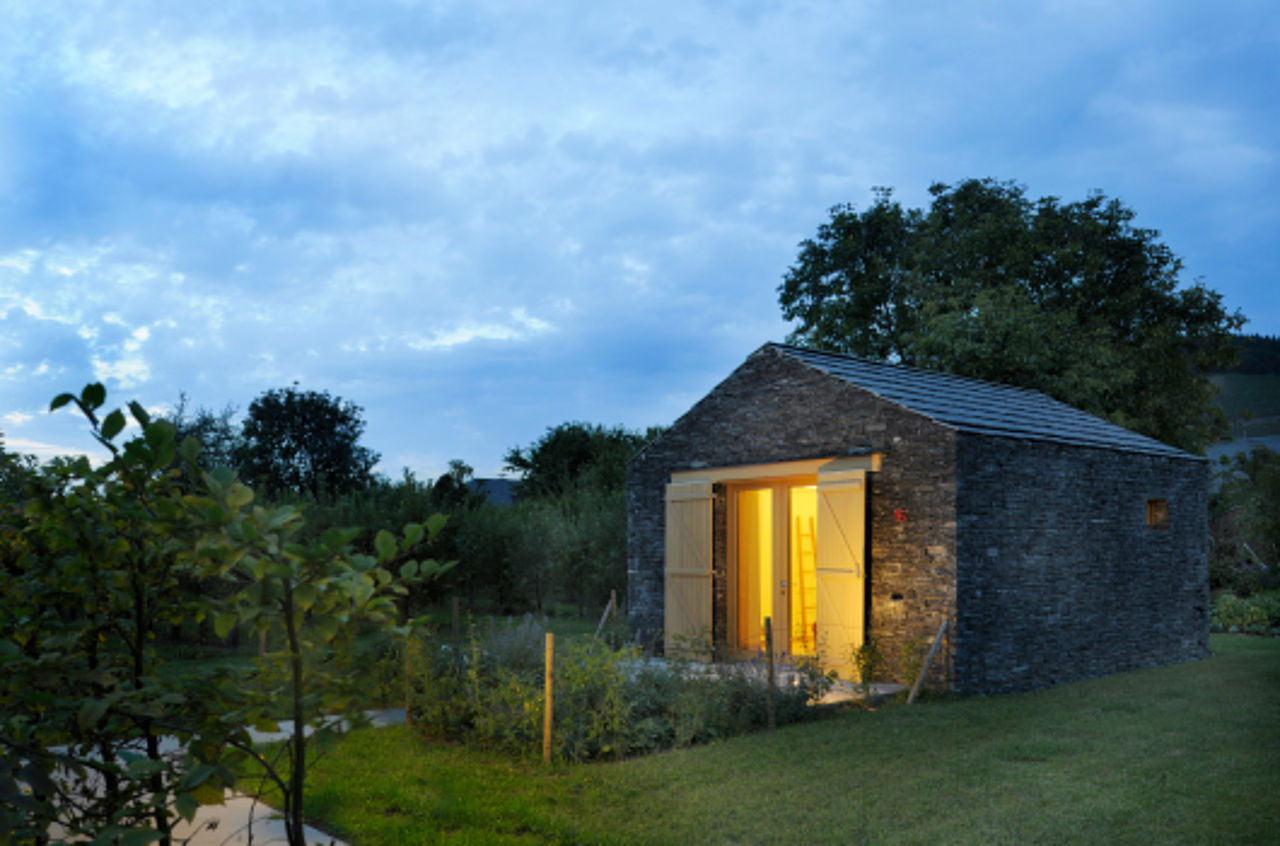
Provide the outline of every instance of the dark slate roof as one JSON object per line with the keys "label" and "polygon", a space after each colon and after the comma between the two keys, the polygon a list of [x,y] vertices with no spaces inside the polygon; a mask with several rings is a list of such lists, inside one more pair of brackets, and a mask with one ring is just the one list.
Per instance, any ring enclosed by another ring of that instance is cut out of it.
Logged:
{"label": "dark slate roof", "polygon": [[1106,421],[1036,391],[838,354],[778,344],[766,344],[778,352],[962,432],[1063,443],[1183,458],[1196,456]]}

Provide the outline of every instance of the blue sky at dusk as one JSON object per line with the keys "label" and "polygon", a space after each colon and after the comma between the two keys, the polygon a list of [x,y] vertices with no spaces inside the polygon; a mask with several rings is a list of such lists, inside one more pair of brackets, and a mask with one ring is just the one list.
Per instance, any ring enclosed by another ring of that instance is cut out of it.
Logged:
{"label": "blue sky at dusk", "polygon": [[69,412],[46,413],[52,396],[101,379],[114,406],[133,398],[159,411],[185,391],[194,405],[220,409],[294,382],[364,406],[366,439],[392,477],[406,466],[429,478],[460,457],[484,476],[498,473],[503,452],[568,419],[636,427],[669,423],[761,344],[787,335],[775,291],[798,246],[839,202],[867,206],[874,186],[891,186],[904,205],[926,206],[929,184],[982,176],[1020,181],[1031,195],[1079,200],[1095,189],[1122,200],[1185,261],[1184,279],[1201,279],[1251,320],[1244,331],[1280,335],[1280,100],[1280,5],[1272,2],[690,2],[609,3],[371,2],[14,2],[0,6],[0,429],[7,449],[47,456],[91,448],[83,422]]}

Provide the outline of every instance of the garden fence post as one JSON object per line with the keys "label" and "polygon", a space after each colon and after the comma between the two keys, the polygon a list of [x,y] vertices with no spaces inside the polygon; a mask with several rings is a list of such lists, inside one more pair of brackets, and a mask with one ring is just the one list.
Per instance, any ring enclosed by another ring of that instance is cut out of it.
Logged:
{"label": "garden fence post", "polygon": [[767,695],[766,693],[768,727],[771,731],[776,728],[775,695],[775,673],[773,647],[773,638],[771,617],[765,617],[764,622],[767,674]]}
{"label": "garden fence post", "polygon": [[545,636],[545,664],[543,746],[543,758],[545,763],[550,763],[552,755],[553,694],[553,674],[554,634],[548,631]]}

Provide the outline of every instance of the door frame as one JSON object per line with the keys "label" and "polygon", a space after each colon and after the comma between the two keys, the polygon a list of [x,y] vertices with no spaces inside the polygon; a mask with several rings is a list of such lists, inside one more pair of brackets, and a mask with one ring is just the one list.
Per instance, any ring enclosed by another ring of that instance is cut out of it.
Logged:
{"label": "door frame", "polygon": [[[725,486],[725,574],[726,578],[724,648],[729,658],[736,659],[752,657],[756,655],[737,648],[737,521],[734,489],[762,488],[781,484],[785,492],[787,484],[816,484],[820,473],[829,478],[831,474],[849,471],[877,472],[881,469],[882,453],[867,453],[860,455],[706,468],[673,472],[669,478],[672,484],[697,482]],[[775,531],[775,551],[782,544],[781,558],[789,562],[789,521],[785,519],[781,522],[786,529],[780,541]],[[781,507],[785,510],[790,507],[784,494]],[[779,497],[774,495],[774,508],[779,508]],[[786,646],[790,647],[790,633],[788,629]],[[869,538],[871,528],[867,524],[866,531]],[[779,651],[775,637],[775,652]]]}
{"label": "door frame", "polygon": [[[772,624],[775,661],[785,661],[790,653],[790,565],[789,490],[791,486],[808,484],[805,477],[758,479],[726,484],[726,626],[725,631],[726,647],[731,657],[748,658],[759,654],[758,650],[740,646],[738,610],[740,593],[744,586],[740,582],[738,506],[738,496],[743,492],[767,490],[771,491],[771,545],[770,556],[772,599]],[[782,562],[786,579],[778,579],[778,562]]]}

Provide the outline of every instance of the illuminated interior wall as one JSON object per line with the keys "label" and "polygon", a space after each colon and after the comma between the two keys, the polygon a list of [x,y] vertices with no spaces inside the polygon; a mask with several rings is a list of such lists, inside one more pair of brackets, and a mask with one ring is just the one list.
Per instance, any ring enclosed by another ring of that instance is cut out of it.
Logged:
{"label": "illuminated interior wall", "polygon": [[763,619],[773,614],[772,556],[773,552],[773,493],[771,489],[741,490],[737,496],[737,545],[739,572],[738,577],[738,648],[755,651],[764,649]]}
{"label": "illuminated interior wall", "polygon": [[789,603],[791,636],[790,653],[797,655],[816,655],[817,588],[816,579],[817,539],[816,535],[817,495],[816,485],[789,487]]}

